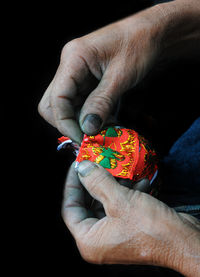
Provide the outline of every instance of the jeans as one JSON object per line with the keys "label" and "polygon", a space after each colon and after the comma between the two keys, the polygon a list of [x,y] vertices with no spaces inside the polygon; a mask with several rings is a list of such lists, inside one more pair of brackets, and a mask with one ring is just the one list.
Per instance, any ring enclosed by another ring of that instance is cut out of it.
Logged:
{"label": "jeans", "polygon": [[160,199],[178,212],[184,212],[192,215],[199,219],[200,219],[200,116],[192,125],[174,144],[171,148],[167,156],[162,160],[163,176],[163,186],[162,186]]}

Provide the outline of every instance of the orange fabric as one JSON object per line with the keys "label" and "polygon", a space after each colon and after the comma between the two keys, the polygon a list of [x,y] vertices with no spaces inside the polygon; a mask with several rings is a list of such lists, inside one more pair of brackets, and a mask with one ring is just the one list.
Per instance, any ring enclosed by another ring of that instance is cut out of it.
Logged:
{"label": "orange fabric", "polygon": [[[95,136],[89,136],[85,134],[76,160],[78,163],[84,160],[89,160],[98,163],[108,170],[113,176],[121,178],[127,178],[132,180],[137,181],[145,177],[151,180],[158,168],[157,163],[157,156],[154,150],[150,148],[150,147],[147,141],[135,131],[130,129],[113,127],[108,127]],[[59,138],[59,144],[70,138],[64,137]]]}

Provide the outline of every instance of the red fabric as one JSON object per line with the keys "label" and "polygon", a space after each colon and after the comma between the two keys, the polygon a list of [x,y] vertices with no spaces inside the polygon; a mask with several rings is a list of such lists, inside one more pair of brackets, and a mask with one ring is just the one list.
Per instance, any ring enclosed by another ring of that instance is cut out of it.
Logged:
{"label": "red fabric", "polygon": [[[98,163],[108,170],[113,176],[121,178],[127,178],[132,180],[137,181],[145,177],[151,180],[157,170],[157,158],[156,154],[154,150],[150,148],[148,142],[134,130],[122,128],[109,127],[103,130],[95,136],[91,136],[85,135],[84,136],[76,161],[80,162],[84,160],[89,160]],[[59,143],[60,143],[69,138],[63,137],[59,139]]]}
{"label": "red fabric", "polygon": [[59,138],[58,139],[58,143],[61,143],[65,141],[70,139],[70,138],[63,136]]}

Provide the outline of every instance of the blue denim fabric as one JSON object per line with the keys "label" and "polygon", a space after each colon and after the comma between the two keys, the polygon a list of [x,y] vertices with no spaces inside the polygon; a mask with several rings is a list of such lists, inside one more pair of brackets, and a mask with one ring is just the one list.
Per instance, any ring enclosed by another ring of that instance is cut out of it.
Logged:
{"label": "blue denim fabric", "polygon": [[173,208],[178,212],[182,212],[187,213],[198,218],[199,220],[200,218],[200,205],[196,204],[198,205],[190,205],[175,207]]}
{"label": "blue denim fabric", "polygon": [[175,0],[155,0],[154,3],[154,5],[161,3],[173,1]]}
{"label": "blue denim fabric", "polygon": [[164,174],[164,178],[163,187],[161,191],[161,199],[171,207],[175,207],[177,211],[180,211],[192,214],[200,219],[200,116],[192,125],[174,144],[171,148],[168,155],[163,159],[162,163]]}

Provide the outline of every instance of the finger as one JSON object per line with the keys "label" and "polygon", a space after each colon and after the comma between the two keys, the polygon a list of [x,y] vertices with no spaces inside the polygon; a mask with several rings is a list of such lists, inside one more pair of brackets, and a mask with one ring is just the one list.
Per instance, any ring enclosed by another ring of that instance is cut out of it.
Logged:
{"label": "finger", "polygon": [[72,77],[67,75],[65,76],[66,80],[66,84],[64,86],[62,79],[64,74],[64,70],[63,65],[60,65],[54,78],[47,89],[38,106],[38,111],[43,118],[49,123],[53,126],[57,128],[62,134],[69,137],[74,141],[80,144],[82,139],[82,134],[77,122],[75,113],[74,108],[72,102],[76,94],[76,85]]}
{"label": "finger", "polygon": [[[80,113],[80,110],[84,102],[84,99],[86,95],[87,94],[97,86],[97,81],[95,77],[91,75],[88,75],[87,78],[83,84],[79,87],[79,91],[80,95],[79,94],[73,99],[73,103],[72,103],[74,107],[75,113],[76,122],[78,122]],[[55,127],[56,127],[56,125],[53,112],[51,105],[50,97],[53,90],[52,90],[55,77],[54,78],[46,90],[38,106],[38,111],[41,116],[50,124]]]}
{"label": "finger", "polygon": [[69,170],[66,180],[65,185],[64,191],[64,195],[62,207],[62,213],[63,219],[65,223],[74,237],[80,232],[87,232],[87,230],[99,219],[95,218],[89,218],[89,214],[88,211],[85,206],[84,199],[84,192],[74,168],[74,163],[73,163]]}
{"label": "finger", "polygon": [[[76,142],[81,143],[82,137],[81,131],[76,120],[74,107],[72,103],[73,99],[75,98],[77,93],[77,89],[76,84],[72,76],[66,73],[65,77],[64,75],[64,68],[58,71],[52,90],[50,97],[50,103],[55,123],[58,130],[64,135],[69,137]],[[63,77],[65,80],[63,82]]]}
{"label": "finger", "polygon": [[50,95],[52,90],[54,79],[52,81],[45,92],[38,106],[38,111],[41,116],[50,124],[55,127],[56,127],[56,125],[54,119],[53,112],[50,103]]}
{"label": "finger", "polygon": [[93,135],[97,133],[102,127],[105,123],[108,117],[114,110],[116,106],[118,100],[120,96],[125,90],[125,86],[121,85],[121,81],[122,77],[119,77],[120,73],[117,73],[117,69],[113,70],[110,66],[104,74],[102,79],[96,89],[89,95],[84,104],[81,111],[80,118],[79,122],[83,132],[89,135]]}
{"label": "finger", "polygon": [[120,186],[111,174],[101,166],[99,164],[93,163],[87,160],[85,160],[78,165],[78,169],[79,177],[81,182],[85,187],[94,199],[95,199],[101,202],[106,210],[109,204],[112,204],[117,198],[118,193],[119,195]]}
{"label": "finger", "polygon": [[134,184],[133,187],[134,190],[138,190],[142,192],[150,192],[151,188],[150,183],[148,179],[149,178],[145,178],[141,180]]}
{"label": "finger", "polygon": [[59,131],[64,135],[69,137],[76,142],[80,143],[82,139],[82,134],[79,126],[76,120],[75,112],[73,104],[79,92],[85,87],[85,83],[87,83],[88,77],[91,73],[88,66],[86,62],[86,58],[83,58],[82,54],[84,53],[84,56],[87,56],[85,48],[84,50],[81,43],[75,40],[66,45],[62,53],[61,58],[61,62],[59,66],[53,83],[52,90],[50,97],[50,103],[53,113],[55,123]]}
{"label": "finger", "polygon": [[[55,127],[56,127],[56,125],[53,112],[51,105],[50,98],[51,100],[51,95],[53,86],[54,78],[46,90],[38,106],[38,111],[41,116],[50,124]],[[83,105],[83,101],[81,95],[77,95],[75,99],[73,99],[73,104],[74,108],[76,111],[76,121],[78,122],[80,112],[80,108],[79,107]]]}

